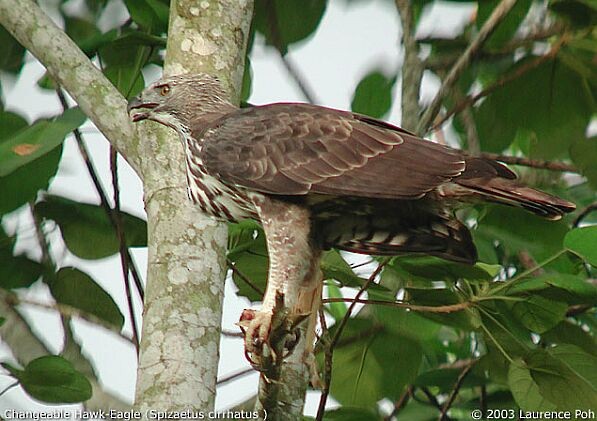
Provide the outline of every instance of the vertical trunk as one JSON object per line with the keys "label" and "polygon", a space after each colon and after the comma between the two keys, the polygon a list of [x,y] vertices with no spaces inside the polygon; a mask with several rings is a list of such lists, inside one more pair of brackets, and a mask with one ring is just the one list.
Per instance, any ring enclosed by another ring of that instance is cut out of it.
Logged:
{"label": "vertical trunk", "polygon": [[[196,207],[191,206],[186,195],[183,149],[174,132],[147,122],[140,131],[142,154],[152,158],[143,169],[149,240],[148,280],[139,364],[136,403],[140,409],[195,409],[204,411],[212,409],[214,404],[225,268],[226,227],[201,214]],[[175,74],[204,72],[218,75],[231,94],[232,100],[237,101],[242,78],[246,45],[252,13],[252,1],[211,1],[191,2],[183,0],[172,0],[170,12],[170,21],[165,74]]]}

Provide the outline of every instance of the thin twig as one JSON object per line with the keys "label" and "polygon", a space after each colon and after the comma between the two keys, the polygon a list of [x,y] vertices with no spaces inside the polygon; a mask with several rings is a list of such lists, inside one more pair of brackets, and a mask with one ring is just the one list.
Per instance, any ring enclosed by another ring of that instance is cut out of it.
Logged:
{"label": "thin twig", "polygon": [[333,351],[339,339],[341,334],[350,318],[352,312],[361,296],[374,281],[377,276],[389,262],[391,258],[385,258],[378,266],[358,292],[347,310],[345,315],[339,323],[335,333],[330,342],[329,346],[326,347],[324,363],[329,369],[329,376],[328,381],[325,382],[322,391],[316,417],[316,421],[322,421],[328,396],[329,396],[332,372]]}
{"label": "thin twig", "polygon": [[[111,208],[106,194],[103,188],[91,159],[88,151],[83,140],[82,135],[79,129],[73,130],[73,134],[76,140],[79,151],[84,161],[90,176],[100,199],[100,204],[104,209],[110,221],[117,234],[117,226],[112,208]],[[134,279],[137,292],[142,300],[144,300],[144,293],[143,284],[137,268],[130,252],[127,247],[126,253],[129,264],[129,268]],[[69,108],[67,100],[60,86],[56,91],[62,106],[65,111]]]}
{"label": "thin twig", "polygon": [[529,71],[554,58],[560,50],[563,45],[569,40],[568,36],[564,35],[554,44],[548,53],[531,60],[520,66],[513,72],[502,77],[477,94],[467,96],[457,103],[453,108],[440,118],[438,122],[433,125],[432,130],[436,129],[445,123],[449,118],[458,113],[473,105],[481,99],[489,95],[498,89],[511,82],[519,78]]}
{"label": "thin twig", "polygon": [[131,289],[129,273],[130,273],[129,262],[127,255],[127,247],[121,212],[120,211],[120,192],[118,179],[117,160],[117,153],[113,146],[110,146],[110,166],[113,189],[113,198],[114,204],[113,213],[119,245],[119,251],[123,276],[124,286],[132,329],[132,340],[135,346],[137,354],[139,353],[139,334]]}
{"label": "thin twig", "polygon": [[568,308],[566,313],[566,317],[574,317],[580,315],[589,311],[595,308],[595,306],[590,304],[578,304],[576,305],[572,305]]}
{"label": "thin twig", "polygon": [[317,104],[316,93],[311,89],[306,79],[302,74],[298,68],[288,56],[281,53],[279,49],[277,49],[282,63],[297,85],[299,89],[307,101],[312,104]]}
{"label": "thin twig", "polygon": [[232,373],[221,378],[217,380],[216,385],[220,386],[221,385],[225,384],[238,378],[252,373],[255,373],[255,369],[251,367],[238,371],[233,373]]}
{"label": "thin twig", "polygon": [[580,173],[579,169],[573,165],[562,162],[533,159],[490,153],[483,152],[480,157],[482,157],[503,162],[507,164],[526,166],[534,168],[543,169],[554,171],[565,172]]}
{"label": "thin twig", "polygon": [[[437,408],[440,412],[442,411],[442,407],[435,396],[431,393],[427,387],[420,387],[419,389],[424,393],[426,397],[430,404]],[[449,418],[446,416],[444,421],[448,421]]]}
{"label": "thin twig", "polygon": [[578,227],[584,218],[585,218],[592,212],[597,210],[597,202],[594,202],[585,207],[578,215],[575,219],[573,223],[573,227]]}
{"label": "thin twig", "polygon": [[480,389],[479,402],[479,406],[481,413],[481,418],[484,419],[486,418],[487,410],[487,390],[486,385],[481,385]]}
{"label": "thin twig", "polygon": [[222,336],[234,338],[244,338],[244,334],[241,332],[230,331],[226,330],[222,330],[221,335],[222,333]]}
{"label": "thin twig", "polygon": [[51,257],[49,249],[49,244],[43,229],[42,221],[35,210],[34,202],[30,202],[29,205],[30,210],[34,224],[36,237],[42,254],[41,260],[44,266],[46,266],[53,274],[56,269],[55,265]]}
{"label": "thin twig", "polygon": [[315,92],[310,87],[298,69],[294,64],[282,51],[283,44],[279,29],[275,2],[273,0],[269,0],[266,6],[268,13],[267,15],[271,38],[273,42],[274,46],[278,53],[281,61],[288,73],[294,80],[303,95],[308,102],[313,104],[317,103]]}
{"label": "thin twig", "polygon": [[468,66],[473,58],[496,28],[501,21],[505,18],[508,13],[515,4],[517,0],[501,0],[489,17],[482,26],[477,35],[451,69],[446,77],[443,81],[439,90],[430,105],[426,110],[420,120],[416,132],[419,134],[424,134],[440,110],[441,104],[460,76]]}
{"label": "thin twig", "polygon": [[232,260],[228,258],[226,258],[226,262],[229,268],[251,288],[257,293],[261,296],[263,296],[264,292],[259,288],[241,271],[240,271]]}
{"label": "thin twig", "polygon": [[446,415],[448,411],[452,405],[467,375],[472,368],[474,364],[470,364],[463,369],[460,373],[452,390],[447,400],[443,406],[440,415],[438,419],[440,421],[446,421]]}
{"label": "thin twig", "polygon": [[394,402],[394,406],[393,411],[384,419],[387,421],[394,419],[400,411],[402,409],[405,407],[413,392],[413,387],[409,385],[404,391],[396,402]]}
{"label": "thin twig", "polygon": [[19,381],[17,381],[13,383],[4,388],[1,392],[0,390],[0,397],[13,388],[19,385]]}
{"label": "thin twig", "polygon": [[[551,27],[539,30],[524,37],[512,40],[499,49],[489,48],[491,49],[483,49],[477,53],[477,58],[484,60],[492,59],[499,60],[506,56],[510,56],[515,52],[521,48],[531,48],[536,42],[545,40],[553,36],[562,34],[564,28],[559,25],[552,25]],[[442,54],[438,57],[432,56],[426,59],[424,63],[426,68],[436,71],[449,68],[455,63],[459,56],[459,53],[452,53],[448,54]],[[425,38],[417,40],[421,43],[433,43],[438,38]]]}
{"label": "thin twig", "polygon": [[339,298],[331,298],[323,299],[321,303],[341,302],[360,303],[364,304],[381,305],[393,307],[404,308],[414,311],[434,313],[450,313],[464,310],[475,305],[473,302],[467,301],[461,303],[441,306],[437,306],[415,305],[404,302],[367,299],[351,298],[345,298],[341,297]]}
{"label": "thin twig", "polygon": [[44,303],[19,297],[15,294],[6,290],[0,289],[0,299],[4,300],[9,306],[14,307],[20,305],[29,305],[53,311],[57,311],[60,315],[68,318],[77,317],[99,326],[101,326],[119,336],[128,342],[132,342],[130,338],[122,334],[119,327],[104,320],[86,311],[64,304],[59,303],[49,304]]}

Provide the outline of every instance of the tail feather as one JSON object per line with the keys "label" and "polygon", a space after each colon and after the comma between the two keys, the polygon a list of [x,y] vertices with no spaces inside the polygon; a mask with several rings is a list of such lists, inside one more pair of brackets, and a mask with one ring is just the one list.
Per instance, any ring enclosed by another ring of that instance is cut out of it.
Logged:
{"label": "tail feather", "polygon": [[499,178],[478,178],[462,179],[458,178],[453,181],[460,186],[465,187],[471,191],[481,196],[485,200],[494,202],[523,208],[531,212],[548,219],[555,220],[559,219],[565,214],[574,211],[576,207],[575,204],[538,190],[524,186],[511,179]]}

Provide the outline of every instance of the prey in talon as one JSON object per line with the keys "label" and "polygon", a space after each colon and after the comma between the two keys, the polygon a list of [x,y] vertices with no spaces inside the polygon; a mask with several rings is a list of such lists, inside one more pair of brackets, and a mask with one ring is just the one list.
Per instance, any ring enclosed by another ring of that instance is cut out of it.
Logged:
{"label": "prey in talon", "polygon": [[[127,106],[133,121],[150,120],[169,127],[177,132],[184,149],[189,198],[204,212],[220,220],[236,222],[249,218],[261,223],[265,232],[269,259],[268,283],[260,310],[245,313],[241,321],[247,354],[257,363],[264,352],[297,339],[296,334],[284,323],[278,324],[276,313],[292,321],[301,317],[309,319],[306,334],[297,337],[310,349],[316,318],[312,316],[319,307],[322,276],[318,265],[322,250],[333,248],[371,255],[426,254],[461,263],[475,264],[477,253],[469,229],[454,216],[454,210],[466,202],[485,201],[523,208],[542,217],[555,220],[576,209],[573,203],[523,185],[509,168],[494,160],[469,156],[465,152],[428,141],[387,122],[351,112],[298,103],[277,103],[242,109],[228,101],[229,96],[217,78],[205,73],[162,78],[148,87]],[[280,295],[283,299],[282,311],[276,310]]]}

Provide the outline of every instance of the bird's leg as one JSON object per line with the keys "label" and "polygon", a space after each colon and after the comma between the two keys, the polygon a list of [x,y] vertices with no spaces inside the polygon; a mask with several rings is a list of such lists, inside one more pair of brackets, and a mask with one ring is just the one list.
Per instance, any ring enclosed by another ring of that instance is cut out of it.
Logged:
{"label": "bird's leg", "polygon": [[291,348],[301,338],[297,337],[297,326],[308,317],[311,307],[305,308],[305,299],[310,297],[310,306],[313,305],[314,288],[321,279],[319,275],[319,252],[313,245],[310,239],[310,215],[308,210],[300,206],[268,198],[262,195],[254,195],[252,199],[256,207],[265,232],[269,258],[268,281],[261,309],[257,311],[245,310],[240,324],[245,334],[245,350],[254,362],[260,359],[265,344],[270,349],[264,351],[273,353],[275,358],[282,357],[285,349]]}

